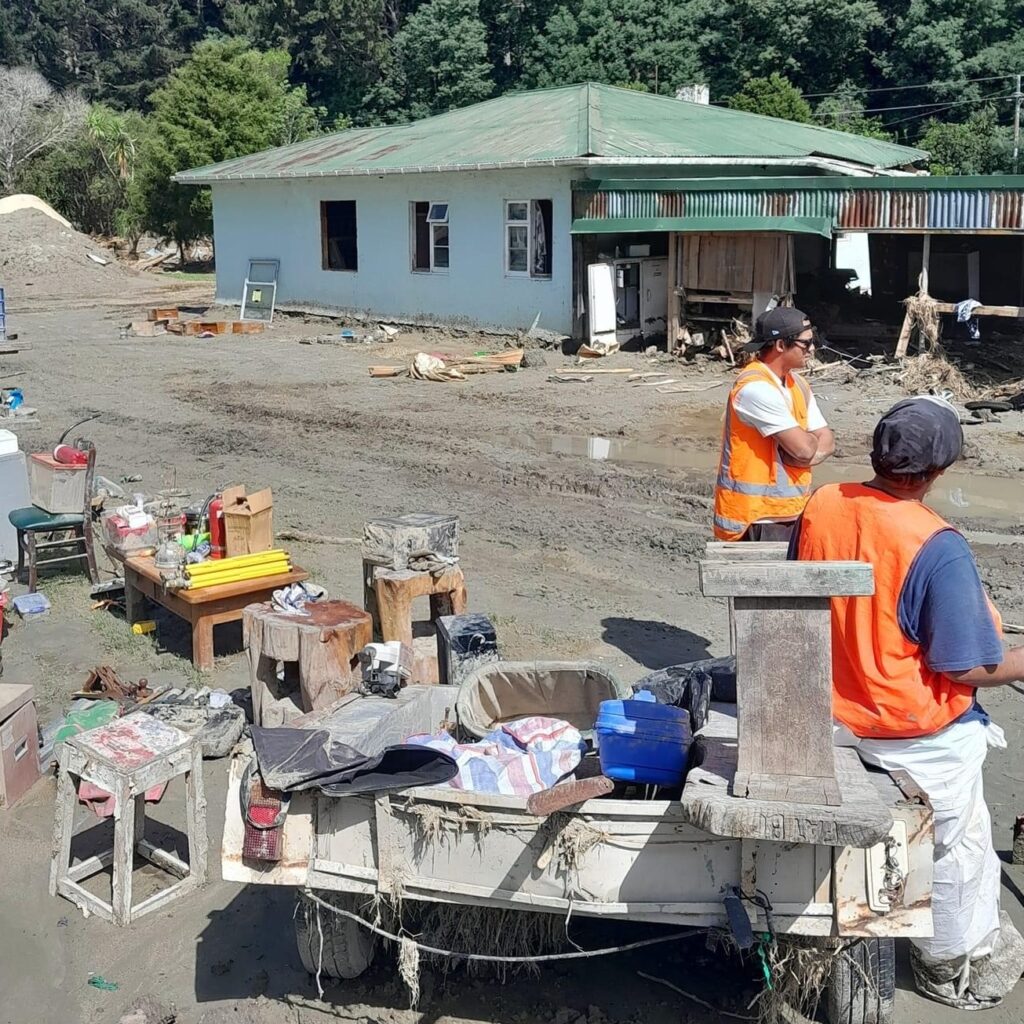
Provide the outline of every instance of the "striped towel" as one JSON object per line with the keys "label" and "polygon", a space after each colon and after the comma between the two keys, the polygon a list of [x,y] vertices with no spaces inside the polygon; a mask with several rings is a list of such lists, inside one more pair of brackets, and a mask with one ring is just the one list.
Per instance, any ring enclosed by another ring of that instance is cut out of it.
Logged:
{"label": "striped towel", "polygon": [[445,784],[452,788],[473,792],[525,797],[550,788],[576,769],[585,751],[585,745],[579,730],[562,720],[535,716],[508,723],[494,730],[477,743],[463,744],[446,734],[410,736],[406,743],[431,747],[449,755],[457,762],[458,774]]}

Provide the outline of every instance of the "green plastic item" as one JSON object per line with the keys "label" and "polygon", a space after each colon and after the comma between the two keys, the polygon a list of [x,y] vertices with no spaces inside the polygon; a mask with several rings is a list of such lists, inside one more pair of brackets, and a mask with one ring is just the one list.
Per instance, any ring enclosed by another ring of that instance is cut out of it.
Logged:
{"label": "green plastic item", "polygon": [[87,984],[92,987],[96,988],[103,991],[117,991],[119,988],[119,983],[108,981],[100,975],[93,975],[89,977]]}
{"label": "green plastic item", "polygon": [[54,741],[55,746],[60,744],[72,736],[104,726],[117,717],[121,708],[115,700],[99,699],[88,707],[77,711],[68,712],[63,725],[57,731]]}
{"label": "green plastic item", "polygon": [[201,544],[210,540],[210,533],[206,532],[199,534],[184,534],[179,537],[178,541],[185,551],[190,552]]}

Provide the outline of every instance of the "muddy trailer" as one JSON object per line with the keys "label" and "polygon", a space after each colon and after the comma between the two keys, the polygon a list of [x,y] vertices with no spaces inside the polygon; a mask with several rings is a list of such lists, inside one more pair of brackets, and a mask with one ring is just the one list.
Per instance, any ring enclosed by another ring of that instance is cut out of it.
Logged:
{"label": "muddy trailer", "polygon": [[[930,935],[933,838],[931,809],[910,781],[865,770],[851,750],[836,762],[844,792],[860,789],[847,803],[846,816],[800,819],[767,806],[751,818],[751,801],[728,796],[728,751],[735,748],[735,706],[715,704],[698,739],[694,763],[678,800],[597,798],[543,820],[530,814],[523,798],[470,793],[445,786],[337,798],[309,792],[294,794],[285,827],[282,860],[272,864],[244,860],[239,792],[247,757],[232,761],[223,850],[223,878],[240,882],[292,886],[346,912],[340,916],[300,893],[310,913],[296,913],[297,940],[303,964],[312,972],[340,978],[355,978],[371,963],[375,936],[358,920],[373,917],[369,904],[381,897],[397,902],[418,901],[565,917],[569,914],[688,928],[730,929],[729,900],[738,898],[753,931],[817,939],[833,967],[827,995],[833,1024],[885,1024],[892,1020],[894,992],[894,938]],[[730,821],[720,810],[731,803],[743,804],[743,830],[759,836],[714,834],[709,823]],[[413,687],[432,708],[425,717],[436,724],[452,701],[441,687]],[[865,784],[878,796],[873,810],[857,820]]]}

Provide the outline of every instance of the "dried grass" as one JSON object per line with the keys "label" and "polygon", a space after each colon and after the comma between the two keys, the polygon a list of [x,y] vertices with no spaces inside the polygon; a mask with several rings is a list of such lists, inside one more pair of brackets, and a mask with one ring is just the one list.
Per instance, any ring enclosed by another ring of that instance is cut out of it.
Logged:
{"label": "dried grass", "polygon": [[904,303],[910,320],[911,330],[915,328],[919,331],[919,346],[922,352],[931,352],[940,348],[941,321],[935,305],[935,300],[927,295],[917,294],[905,298]]}
{"label": "dried grass", "polygon": [[895,379],[907,393],[916,395],[949,392],[956,401],[967,401],[978,397],[982,391],[964,377],[960,369],[947,359],[943,349],[939,346],[934,349],[906,359],[903,370]]}

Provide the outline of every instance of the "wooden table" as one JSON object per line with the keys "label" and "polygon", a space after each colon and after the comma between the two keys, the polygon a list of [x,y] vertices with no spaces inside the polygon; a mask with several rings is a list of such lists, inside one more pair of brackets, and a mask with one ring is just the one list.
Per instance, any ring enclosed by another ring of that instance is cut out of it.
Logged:
{"label": "wooden table", "polygon": [[161,576],[151,556],[126,558],[124,562],[126,617],[130,624],[146,617],[145,602],[147,598],[188,622],[192,626],[193,664],[201,671],[212,670],[214,657],[213,626],[240,620],[246,605],[270,600],[274,590],[308,579],[309,573],[297,566],[287,573],[192,590],[165,590]]}

